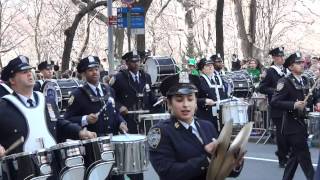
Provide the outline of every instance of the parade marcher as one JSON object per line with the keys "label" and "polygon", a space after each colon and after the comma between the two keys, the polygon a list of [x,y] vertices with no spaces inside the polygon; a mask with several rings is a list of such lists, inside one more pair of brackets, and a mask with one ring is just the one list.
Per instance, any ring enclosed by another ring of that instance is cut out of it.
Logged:
{"label": "parade marcher", "polygon": [[[197,83],[199,80],[197,76],[180,73],[181,74],[171,76],[163,81],[160,87],[160,91],[167,97],[167,102],[171,115],[169,119],[161,121],[149,130],[148,136],[148,140],[150,156],[150,161],[153,167],[159,176],[161,180],[205,180],[210,157],[215,152],[217,145],[217,141],[214,140],[218,135],[217,131],[211,123],[207,121],[198,119],[194,116],[197,104],[197,97],[196,99],[197,87],[192,83]],[[233,176],[237,176],[241,173],[243,158],[243,154],[237,156],[238,160],[234,162],[235,172],[231,173]]]}
{"label": "parade marcher", "polygon": [[[118,104],[119,102],[119,107],[121,114],[123,114],[128,126],[129,133],[134,134],[140,133],[143,128],[142,123],[138,123],[138,114],[136,113],[128,114],[128,110],[129,111],[152,110],[153,106],[157,101],[157,99],[151,90],[151,78],[149,74],[139,69],[141,60],[139,55],[135,52],[127,52],[123,57],[123,59],[126,59],[127,69],[121,70],[111,79],[109,83],[114,89],[116,93],[115,99]],[[143,174],[141,173],[139,174],[133,174],[129,175],[131,180],[139,180],[143,179]]]}
{"label": "parade marcher", "polygon": [[[77,67],[77,71],[82,74],[85,79],[85,83],[82,87],[78,87],[75,91],[72,92],[68,104],[68,106],[64,115],[65,118],[82,126],[83,127],[87,127],[87,129],[91,131],[96,132],[98,136],[105,136],[111,133],[116,134],[120,131],[127,131],[126,122],[117,110],[116,111],[114,96],[114,91],[111,87],[106,85],[99,82],[100,76],[99,65],[100,67],[100,59],[96,56],[89,56],[79,61]],[[106,106],[100,113],[100,111],[106,104]]]}
{"label": "parade marcher", "polygon": [[[47,100],[41,92],[32,91],[35,83],[31,70],[32,68],[28,63],[28,58],[24,56],[18,56],[18,57],[10,61],[4,69],[6,69],[5,73],[2,74],[1,78],[9,83],[14,92],[11,94],[4,96],[0,101],[0,115],[1,119],[0,124],[0,144],[6,149],[18,139],[22,137],[25,139],[23,143],[11,151],[9,154],[23,152],[33,152],[39,149],[51,147],[65,138],[72,139],[84,139],[97,137],[95,133],[85,130],[81,130],[81,127],[75,124],[61,118],[60,117],[56,104],[48,99]],[[2,146],[0,149],[0,156],[4,155]]]}
{"label": "parade marcher", "polygon": [[228,85],[223,80],[220,76],[224,74],[223,69],[224,65],[221,57],[219,53],[215,55],[213,55],[209,58],[213,61],[214,71],[214,79],[216,83],[219,93],[219,95],[217,95],[217,99],[220,100],[226,99],[228,96]]}
{"label": "parade marcher", "polygon": [[299,163],[308,180],[312,180],[314,175],[314,170],[312,165],[311,158],[307,141],[307,124],[305,123],[306,113],[306,108],[313,104],[318,108],[320,107],[320,98],[316,96],[309,96],[309,99],[305,100],[308,94],[311,87],[310,80],[307,78],[300,75],[304,72],[303,62],[301,59],[301,54],[297,52],[297,53],[291,55],[285,60],[284,67],[289,69],[292,73],[287,77],[280,79],[277,84],[276,91],[272,98],[271,105],[274,108],[280,109],[284,112],[283,117],[282,127],[281,131],[285,138],[286,143],[292,152],[290,156],[284,171],[283,180],[292,180]]}
{"label": "parade marcher", "polygon": [[37,80],[35,85],[34,88],[35,91],[41,91],[41,89],[43,85],[46,80],[51,80],[53,77],[53,70],[54,62],[52,61],[45,61],[41,62],[38,66],[38,69],[40,72],[42,76],[42,79],[39,79]]}
{"label": "parade marcher", "polygon": [[[287,73],[286,69],[283,66],[284,60],[283,55],[284,57],[284,49],[283,47],[279,47],[274,49],[269,52],[273,59],[273,64],[271,67],[267,69],[265,78],[261,81],[259,85],[259,89],[260,93],[265,94],[267,95],[269,104],[271,101],[272,95],[273,95],[276,89],[277,83],[280,78],[284,77]],[[284,168],[288,159],[287,157],[289,150],[285,142],[284,137],[281,133],[282,119],[282,111],[278,108],[274,108],[269,106],[270,117],[276,128],[276,137],[277,149],[276,154],[278,158],[279,162],[279,167]]]}
{"label": "parade marcher", "polygon": [[197,117],[201,119],[208,120],[214,125],[215,129],[219,130],[218,121],[218,114],[215,112],[213,112],[212,106],[215,105],[215,101],[217,101],[215,83],[213,75],[214,67],[213,68],[213,63],[214,62],[209,59],[204,58],[199,61],[197,65],[198,69],[200,72],[200,86],[198,96],[198,108],[196,113]]}

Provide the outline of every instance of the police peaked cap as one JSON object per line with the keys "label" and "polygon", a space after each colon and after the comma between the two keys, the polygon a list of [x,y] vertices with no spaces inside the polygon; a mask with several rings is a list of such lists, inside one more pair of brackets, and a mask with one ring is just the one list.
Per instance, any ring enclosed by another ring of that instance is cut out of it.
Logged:
{"label": "police peaked cap", "polygon": [[144,57],[144,53],[143,53],[139,51],[131,51],[129,52],[128,52],[122,56],[122,58],[123,60],[135,62],[140,61],[140,59],[143,55]]}
{"label": "police peaked cap", "polygon": [[297,53],[292,54],[288,57],[285,59],[285,63],[282,65],[286,68],[287,68],[294,63],[299,62],[303,62],[303,60],[300,52],[295,52]]}
{"label": "police peaked cap", "polygon": [[269,55],[274,56],[284,56],[284,47],[278,47],[276,48],[275,48],[269,51]]}
{"label": "police peaked cap", "polygon": [[29,64],[29,58],[21,55],[11,60],[10,61],[7,66],[4,67],[1,73],[1,80],[6,81],[7,81],[17,72],[23,71],[26,70],[32,69],[32,68]]}
{"label": "police peaked cap", "polygon": [[45,61],[41,62],[38,66],[38,70],[40,71],[46,69],[52,69],[54,65],[54,61]]}
{"label": "police peaked cap", "polygon": [[86,57],[80,60],[77,66],[77,69],[78,73],[82,73],[86,70],[90,68],[96,67],[100,67],[100,61],[99,57],[95,56],[90,56]]}
{"label": "police peaked cap", "polygon": [[211,59],[203,58],[197,63],[197,68],[198,70],[202,70],[203,69],[205,65],[209,64],[213,64],[214,63]]}
{"label": "police peaked cap", "polygon": [[167,96],[180,95],[187,95],[198,92],[198,87],[200,87],[200,80],[198,76],[193,75],[186,73],[186,80],[188,81],[182,82],[181,81],[181,73],[185,73],[184,72],[180,72],[180,74],[173,75],[168,77],[164,79],[160,86],[160,90],[162,94],[163,95],[169,97]]}

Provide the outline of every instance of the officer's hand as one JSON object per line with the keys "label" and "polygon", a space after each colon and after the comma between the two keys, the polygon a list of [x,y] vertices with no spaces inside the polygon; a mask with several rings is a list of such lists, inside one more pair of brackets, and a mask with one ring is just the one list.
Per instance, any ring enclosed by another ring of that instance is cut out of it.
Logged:
{"label": "officer's hand", "polygon": [[121,106],[119,110],[119,111],[122,115],[126,115],[128,112],[128,111],[127,107],[123,106]]}
{"label": "officer's hand", "polygon": [[304,110],[306,103],[303,101],[296,101],[294,104],[294,109],[303,110]]}
{"label": "officer's hand", "polygon": [[4,156],[5,156],[5,148],[4,147],[0,145],[0,158]]}
{"label": "officer's hand", "polygon": [[210,106],[212,106],[216,103],[211,99],[206,98],[205,101],[205,105]]}
{"label": "officer's hand", "polygon": [[92,113],[88,115],[87,115],[86,119],[89,125],[90,124],[95,124],[96,123],[98,119],[98,115],[93,113]]}
{"label": "officer's hand", "polygon": [[119,127],[119,129],[123,132],[127,133],[128,131],[127,124],[124,122],[122,122]]}
{"label": "officer's hand", "polygon": [[218,146],[218,142],[216,140],[212,140],[214,141],[204,146],[205,151],[210,154],[213,155],[214,155],[216,150]]}
{"label": "officer's hand", "polygon": [[79,138],[83,140],[95,138],[97,137],[97,134],[94,132],[89,131],[85,128],[79,132]]}

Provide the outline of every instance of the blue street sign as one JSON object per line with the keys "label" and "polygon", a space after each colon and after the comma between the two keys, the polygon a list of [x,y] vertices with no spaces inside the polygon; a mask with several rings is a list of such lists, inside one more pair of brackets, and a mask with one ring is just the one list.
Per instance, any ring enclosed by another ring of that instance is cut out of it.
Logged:
{"label": "blue street sign", "polygon": [[[142,7],[134,7],[130,9],[131,18],[131,24],[130,22],[131,28],[144,28],[145,21],[144,12],[144,8]],[[126,7],[120,7],[122,8],[117,8],[117,24],[119,28],[127,28],[128,26],[128,22],[127,15],[129,11],[130,10]]]}

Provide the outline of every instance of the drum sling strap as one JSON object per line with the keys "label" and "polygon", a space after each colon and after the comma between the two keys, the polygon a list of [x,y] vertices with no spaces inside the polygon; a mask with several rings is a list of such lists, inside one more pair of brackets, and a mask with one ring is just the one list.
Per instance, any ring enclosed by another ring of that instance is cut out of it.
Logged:
{"label": "drum sling strap", "polygon": [[[111,95],[111,94],[110,90],[105,91],[108,92],[103,95],[105,96],[98,97],[94,95],[92,95],[90,88],[88,85],[85,85],[81,87],[81,88],[86,95],[90,98],[91,102],[104,102],[108,100]],[[101,86],[103,86],[102,83]],[[104,88],[107,89],[107,87]]]}
{"label": "drum sling strap", "polygon": [[[56,142],[54,138],[51,134],[48,128],[46,117],[46,112],[45,107],[46,107],[44,95],[42,93],[35,91],[34,94],[35,92],[38,98],[39,98],[37,106],[30,108],[26,107],[17,97],[11,94],[3,97],[5,99],[12,103],[19,111],[24,117],[28,126],[28,134],[26,138],[25,142],[23,146],[23,150],[26,152],[32,152],[41,148],[41,143],[43,143],[44,147],[44,148],[48,148],[56,144]],[[43,138],[43,142],[37,142],[41,140],[42,139],[40,138]]]}
{"label": "drum sling strap", "polygon": [[13,91],[8,85],[4,83],[0,83],[3,88],[7,90],[5,91],[8,91],[11,95],[13,92]]}

